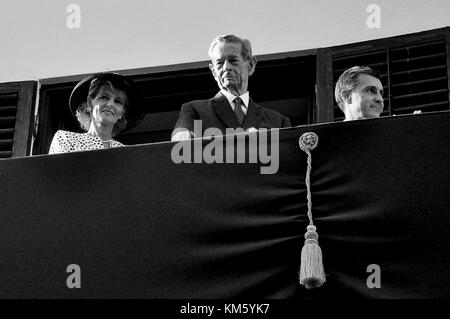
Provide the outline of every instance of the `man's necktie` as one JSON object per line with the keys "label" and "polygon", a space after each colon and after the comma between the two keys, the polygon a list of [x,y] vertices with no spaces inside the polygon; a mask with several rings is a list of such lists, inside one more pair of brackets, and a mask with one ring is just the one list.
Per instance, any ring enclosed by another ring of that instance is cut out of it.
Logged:
{"label": "man's necktie", "polygon": [[245,117],[245,114],[242,109],[241,104],[243,103],[240,97],[236,97],[233,101],[235,105],[234,111],[239,122],[242,125],[243,122]]}

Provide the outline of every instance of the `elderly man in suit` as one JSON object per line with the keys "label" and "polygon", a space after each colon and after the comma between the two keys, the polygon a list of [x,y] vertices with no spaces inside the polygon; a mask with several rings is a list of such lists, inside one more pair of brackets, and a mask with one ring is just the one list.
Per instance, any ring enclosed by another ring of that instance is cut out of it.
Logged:
{"label": "elderly man in suit", "polygon": [[201,136],[194,129],[194,120],[201,120],[202,135],[207,128],[216,128],[225,134],[227,128],[241,128],[245,130],[252,128],[277,128],[290,127],[290,122],[288,118],[273,110],[262,107],[253,102],[249,95],[248,88],[248,80],[255,70],[257,60],[252,54],[250,40],[240,38],[234,35],[217,36],[212,42],[208,52],[211,60],[209,67],[219,87],[220,91],[212,99],[191,101],[182,105],[178,120],[172,133],[172,141],[179,141]]}

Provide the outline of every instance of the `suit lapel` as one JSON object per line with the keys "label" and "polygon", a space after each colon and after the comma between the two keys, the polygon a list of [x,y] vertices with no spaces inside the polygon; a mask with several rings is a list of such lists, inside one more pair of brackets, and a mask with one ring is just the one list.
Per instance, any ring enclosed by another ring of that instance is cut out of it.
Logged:
{"label": "suit lapel", "polygon": [[234,113],[227,99],[223,94],[219,92],[211,101],[211,106],[214,111],[220,119],[225,125],[225,127],[233,128],[240,127],[240,125],[235,114]]}
{"label": "suit lapel", "polygon": [[250,98],[248,108],[246,116],[243,125],[244,129],[247,129],[252,127],[257,128],[258,128],[258,124],[262,118],[262,114],[261,107],[255,103]]}

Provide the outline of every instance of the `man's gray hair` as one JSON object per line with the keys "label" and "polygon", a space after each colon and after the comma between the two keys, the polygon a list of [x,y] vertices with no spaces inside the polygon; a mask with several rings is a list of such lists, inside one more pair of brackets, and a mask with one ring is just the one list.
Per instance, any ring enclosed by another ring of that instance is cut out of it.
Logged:
{"label": "man's gray hair", "polygon": [[342,73],[337,82],[335,88],[335,98],[338,105],[341,110],[344,111],[344,102],[342,98],[342,93],[345,91],[353,91],[357,87],[358,83],[358,76],[361,74],[366,74],[374,77],[380,80],[380,75],[378,71],[374,70],[368,66],[355,66],[348,69]]}
{"label": "man's gray hair", "polygon": [[209,49],[208,54],[211,60],[213,58],[212,54],[215,47],[219,42],[241,44],[241,49],[242,47],[241,53],[244,60],[249,61],[250,61],[252,57],[252,53],[251,44],[249,40],[247,39],[243,39],[235,35],[224,35],[220,36],[217,36],[212,42]]}

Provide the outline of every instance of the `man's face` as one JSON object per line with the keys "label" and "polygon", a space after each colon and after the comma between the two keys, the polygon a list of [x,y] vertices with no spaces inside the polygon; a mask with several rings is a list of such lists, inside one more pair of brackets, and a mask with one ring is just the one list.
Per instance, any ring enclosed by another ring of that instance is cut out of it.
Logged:
{"label": "man's face", "polygon": [[212,52],[212,58],[209,66],[216,81],[217,81],[219,88],[223,88],[229,91],[235,95],[240,95],[247,92],[249,76],[254,72],[255,64],[254,60],[250,61],[244,60],[241,53],[241,44],[219,42],[214,48]]}
{"label": "man's face", "polygon": [[360,74],[358,77],[358,85],[347,98],[346,105],[346,120],[351,120],[373,118],[378,118],[383,110],[384,106],[383,97],[383,87],[379,79],[367,74]]}

